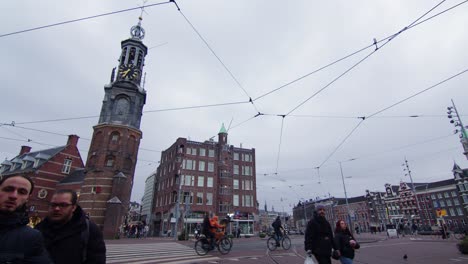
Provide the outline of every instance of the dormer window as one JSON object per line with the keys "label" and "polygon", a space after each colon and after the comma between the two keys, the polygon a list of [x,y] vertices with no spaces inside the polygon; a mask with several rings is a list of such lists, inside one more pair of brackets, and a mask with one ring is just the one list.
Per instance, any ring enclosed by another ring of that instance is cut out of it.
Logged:
{"label": "dormer window", "polygon": [[17,163],[13,163],[10,168],[10,172],[11,171],[15,170],[16,164]]}
{"label": "dormer window", "polygon": [[21,169],[25,169],[27,166],[27,161],[24,161],[23,159]]}
{"label": "dormer window", "polygon": [[40,159],[35,159],[34,163],[33,168],[37,168],[39,165]]}
{"label": "dormer window", "polygon": [[62,173],[69,174],[69,173],[71,169],[72,160],[67,158],[67,159],[64,160],[64,163],[62,169]]}

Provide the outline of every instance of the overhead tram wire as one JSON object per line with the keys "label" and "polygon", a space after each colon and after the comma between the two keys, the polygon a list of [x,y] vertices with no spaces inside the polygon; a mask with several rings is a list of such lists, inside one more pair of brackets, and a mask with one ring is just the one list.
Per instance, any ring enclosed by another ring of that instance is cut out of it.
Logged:
{"label": "overhead tram wire", "polygon": [[447,78],[431,86],[416,93],[397,102],[378,111],[366,117],[366,119],[372,118],[377,115],[383,112],[400,104],[412,98],[430,90],[461,75],[467,72],[468,72],[468,68]]}
{"label": "overhead tram wire", "polygon": [[378,46],[376,41],[374,41],[375,47],[375,49],[370,53],[339,75],[330,82],[316,92],[298,105],[291,110],[285,115],[287,115],[291,114],[293,112],[320,93],[342,77],[348,73],[378,51],[379,50],[380,50],[385,46],[392,40],[408,29],[410,27],[416,25],[415,23],[425,16],[434,9],[445,1],[446,0],[444,0],[438,4],[423,15],[414,21],[409,25],[405,27],[398,32],[392,35],[391,37],[387,38],[386,42],[384,43],[380,46]]}
{"label": "overhead tram wire", "polygon": [[[216,107],[234,105],[245,104],[250,102],[248,101],[238,101],[234,102],[231,102],[214,104],[200,105],[192,106],[180,107],[172,108],[160,109],[143,111],[142,113],[147,113],[164,112],[173,111],[184,110],[202,108]],[[65,118],[55,119],[39,120],[33,121],[17,122],[15,121],[9,124],[10,123],[4,123],[0,124],[0,126],[5,125],[16,124],[14,125],[23,124],[30,124],[39,123],[56,122],[67,121],[83,119],[87,119],[100,117],[100,115],[95,115],[91,116],[87,116],[77,117]]]}
{"label": "overhead tram wire", "polygon": [[252,105],[257,113],[260,113],[254,102],[251,97],[246,90],[241,84],[231,71],[216,53],[201,34],[195,27],[191,21],[186,17],[177,4],[174,0],[171,0],[176,6],[178,10],[185,20],[190,26],[202,41],[207,47],[228,73],[235,82],[239,88],[243,89],[242,90],[249,99],[249,101]]}
{"label": "overhead tram wire", "polygon": [[[413,27],[428,20],[427,19],[418,23],[416,23],[446,0],[444,0],[438,4],[423,15],[418,18],[409,25],[405,27],[398,32],[394,34],[384,43],[379,47],[376,43],[374,43],[376,47],[374,51],[373,51],[362,59],[360,60],[333,80],[311,96],[287,113],[286,116],[290,114],[296,110],[318,94],[328,87],[340,78],[349,72],[380,49],[385,46],[392,40],[403,32],[407,30],[411,27]],[[333,155],[346,141],[356,130],[362,123],[366,118],[362,116],[362,119],[351,131],[343,140],[321,164],[318,168],[324,165]]]}
{"label": "overhead tram wire", "polygon": [[[2,126],[0,126],[1,127],[6,126],[4,125],[10,126],[14,128],[19,128],[21,129],[33,131],[43,133],[60,136],[66,137],[70,136],[67,134],[63,134],[49,131],[31,128],[24,127],[11,124],[2,124]],[[144,148],[139,148],[139,150],[147,151],[152,152],[160,153],[163,151],[159,150],[155,150]],[[90,140],[92,139],[80,137],[80,140],[92,141]],[[22,136],[20,136],[26,138],[28,137]],[[10,132],[12,132],[11,130]]]}
{"label": "overhead tram wire", "polygon": [[[253,101],[255,101],[267,96],[288,86],[307,77],[327,68],[335,64],[353,56],[369,48],[376,46],[382,42],[390,40],[394,38],[396,34],[392,34],[382,39],[362,48],[351,53],[345,56],[330,63],[315,70],[302,76],[287,83],[255,98]],[[428,21],[436,17],[457,7],[467,2],[468,0],[463,1],[434,15],[424,20],[417,22],[418,21],[445,1],[444,0],[432,8],[423,15],[414,21],[408,26],[407,26],[405,30],[408,30]]]}
{"label": "overhead tram wire", "polygon": [[69,20],[52,24],[32,28],[13,32],[8,33],[4,34],[0,34],[0,38],[18,34],[34,31],[38,30],[57,26],[87,20],[96,18],[106,16],[117,14],[144,8],[151,7],[164,4],[168,4],[172,1],[168,1],[166,2],[162,2],[153,4],[145,5],[142,7],[137,7],[120,10],[101,14],[86,17],[77,19]]}

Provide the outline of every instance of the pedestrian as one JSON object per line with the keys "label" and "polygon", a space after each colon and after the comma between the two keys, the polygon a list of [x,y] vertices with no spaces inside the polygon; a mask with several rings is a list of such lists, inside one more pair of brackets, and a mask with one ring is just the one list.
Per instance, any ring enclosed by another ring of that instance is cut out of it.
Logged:
{"label": "pedestrian", "polygon": [[319,264],[331,264],[332,249],[335,249],[334,255],[338,256],[341,254],[335,244],[332,229],[330,223],[326,220],[325,215],[325,207],[322,205],[317,205],[314,213],[314,217],[308,222],[305,234],[305,249],[309,255],[313,254],[317,260]]}
{"label": "pedestrian", "polygon": [[274,229],[275,234],[276,246],[279,247],[280,245],[280,240],[282,236],[281,229],[283,229],[284,230],[282,226],[281,219],[280,221],[280,216],[277,216],[277,217],[273,223],[272,222],[272,226]]}
{"label": "pedestrian", "polygon": [[0,178],[0,263],[20,263],[47,264],[51,263],[46,252],[43,239],[40,233],[27,225],[29,221],[26,208],[26,204],[34,188],[34,183],[30,178],[24,175],[16,175],[12,176],[4,176]]}
{"label": "pedestrian", "polygon": [[75,264],[83,263],[104,264],[106,261],[106,249],[102,234],[98,226],[87,218],[83,210],[77,203],[77,193],[72,190],[59,190],[52,196],[47,217],[35,227],[43,234],[47,251],[55,264]]}
{"label": "pedestrian", "polygon": [[360,245],[356,241],[346,224],[343,220],[339,220],[336,224],[335,233],[335,243],[337,247],[341,254],[340,259],[341,264],[352,264],[355,254],[355,249],[359,249]]}
{"label": "pedestrian", "polygon": [[240,238],[241,236],[241,229],[239,226],[237,229],[237,238]]}

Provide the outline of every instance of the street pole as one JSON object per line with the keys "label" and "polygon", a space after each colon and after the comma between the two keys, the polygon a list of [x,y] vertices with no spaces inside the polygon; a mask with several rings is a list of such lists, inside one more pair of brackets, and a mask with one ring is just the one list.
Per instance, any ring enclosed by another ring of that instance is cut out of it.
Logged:
{"label": "street pole", "polygon": [[[460,136],[460,141],[462,144],[464,151],[463,153],[466,157],[468,160],[468,135],[466,131],[466,128],[468,128],[464,126],[457,109],[453,100],[451,98],[452,106],[447,108],[448,110],[448,118],[452,120],[449,121],[456,126],[455,127],[459,126],[461,130],[456,129],[454,132],[455,134],[459,132],[461,133]],[[452,112],[452,108],[455,112],[457,120],[457,122],[453,119]]]}
{"label": "street pole", "polygon": [[181,191],[182,183],[183,178],[181,174],[181,170],[183,162],[183,161],[182,157],[177,157],[177,158],[180,162],[178,174],[179,174],[179,189],[177,195],[176,205],[175,212],[175,224],[173,236],[174,240],[177,240],[178,224],[179,220],[180,206],[180,195]]}
{"label": "street pole", "polygon": [[345,197],[346,205],[347,209],[347,213],[348,227],[351,229],[349,230],[353,230],[352,227],[350,216],[350,210],[347,195],[346,188],[345,184],[343,171],[341,162],[339,162],[341,174],[343,185]]}
{"label": "street pole", "polygon": [[418,215],[421,220],[421,211],[419,201],[419,199],[417,199],[415,188],[412,177],[411,172],[409,168],[408,162],[405,156],[405,162],[406,170],[408,171],[408,175],[409,175],[412,187],[413,194],[416,200],[417,205],[418,209]]}

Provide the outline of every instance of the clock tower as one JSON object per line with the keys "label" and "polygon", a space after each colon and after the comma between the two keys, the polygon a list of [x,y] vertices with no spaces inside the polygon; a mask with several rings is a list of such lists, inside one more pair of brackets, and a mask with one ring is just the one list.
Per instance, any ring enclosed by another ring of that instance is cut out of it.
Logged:
{"label": "clock tower", "polygon": [[125,219],[129,206],[139,146],[142,135],[140,128],[141,117],[146,98],[146,92],[141,85],[142,74],[144,62],[148,49],[142,42],[145,32],[141,25],[141,17],[139,23],[131,28],[131,37],[121,42],[121,51],[118,68],[112,70],[110,83],[104,87],[105,94],[98,124],[95,126],[86,164],[86,175],[81,189],[80,204],[94,222],[101,227],[105,238],[114,238]]}

